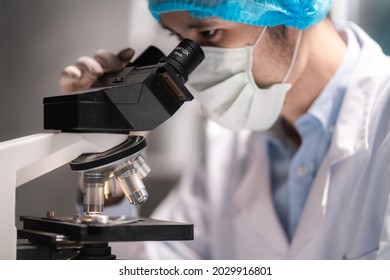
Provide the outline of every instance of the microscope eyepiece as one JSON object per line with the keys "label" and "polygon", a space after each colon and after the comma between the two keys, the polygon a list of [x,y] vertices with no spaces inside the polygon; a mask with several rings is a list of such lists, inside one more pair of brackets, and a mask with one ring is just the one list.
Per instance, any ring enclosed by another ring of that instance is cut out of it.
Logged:
{"label": "microscope eyepiece", "polygon": [[177,73],[182,79],[184,83],[188,81],[188,77],[199,64],[204,60],[205,56],[203,50],[196,43],[189,39],[183,39],[178,45],[168,56],[162,59],[162,61],[165,61],[175,69]]}

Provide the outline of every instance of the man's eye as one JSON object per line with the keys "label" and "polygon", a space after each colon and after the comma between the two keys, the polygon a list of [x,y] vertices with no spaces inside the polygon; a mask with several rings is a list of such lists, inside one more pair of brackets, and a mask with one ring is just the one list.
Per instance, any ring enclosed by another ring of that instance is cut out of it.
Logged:
{"label": "man's eye", "polygon": [[214,36],[216,34],[217,30],[218,29],[211,29],[213,30],[209,30],[203,31],[201,32],[202,36],[206,38],[210,38]]}

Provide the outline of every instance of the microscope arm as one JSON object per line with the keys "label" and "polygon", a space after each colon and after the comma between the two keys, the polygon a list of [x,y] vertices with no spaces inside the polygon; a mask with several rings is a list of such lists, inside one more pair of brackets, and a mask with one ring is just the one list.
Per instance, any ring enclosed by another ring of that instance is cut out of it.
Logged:
{"label": "microscope arm", "polygon": [[15,224],[16,187],[28,182],[61,166],[68,163],[83,153],[91,153],[102,152],[120,144],[128,138],[128,135],[120,134],[100,134],[92,133],[88,134],[76,133],[43,133],[24,137],[0,143],[0,167],[2,175],[2,203],[0,203],[0,221],[1,227],[0,250],[0,259],[16,259],[16,243],[17,236]]}

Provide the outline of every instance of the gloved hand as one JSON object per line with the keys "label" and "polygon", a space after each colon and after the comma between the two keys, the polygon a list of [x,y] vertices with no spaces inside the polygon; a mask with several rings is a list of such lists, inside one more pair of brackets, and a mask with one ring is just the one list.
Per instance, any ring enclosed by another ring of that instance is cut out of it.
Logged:
{"label": "gloved hand", "polygon": [[59,82],[62,92],[66,93],[83,90],[90,88],[95,81],[102,75],[107,72],[117,71],[123,69],[128,63],[134,55],[134,50],[130,48],[125,48],[116,55],[106,50],[101,49],[96,52],[93,57],[83,56],[78,59],[75,65],[68,66],[62,71]]}

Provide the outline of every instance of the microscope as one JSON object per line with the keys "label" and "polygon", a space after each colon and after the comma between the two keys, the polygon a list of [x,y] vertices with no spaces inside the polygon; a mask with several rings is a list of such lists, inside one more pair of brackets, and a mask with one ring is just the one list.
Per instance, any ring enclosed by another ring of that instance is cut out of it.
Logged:
{"label": "microscope", "polygon": [[[129,134],[135,132],[153,130],[172,116],[184,103],[194,98],[184,85],[192,71],[204,60],[204,54],[200,47],[188,39],[183,39],[167,57],[157,48],[152,46],[147,49],[133,62],[128,64],[123,70],[105,74],[88,90],[64,95],[54,96],[44,98],[44,129],[58,131],[33,135],[0,143],[0,157],[10,159],[3,166],[3,201],[0,205],[0,220],[2,224],[2,237],[0,241],[0,259],[115,259],[108,242],[193,240],[193,225],[188,223],[155,220],[148,218],[126,217],[122,216],[112,217],[104,215],[104,201],[121,189],[129,202],[134,205],[140,205],[148,199],[148,193],[142,180],[151,171],[142,154],[147,144],[143,136]],[[15,188],[69,162],[72,170],[82,174],[83,214],[78,213],[68,217],[57,217],[54,212],[48,211],[45,217],[35,217],[26,216],[20,217],[24,228],[16,230],[14,222],[15,214]],[[15,153],[25,155],[22,157],[15,157]]]}

